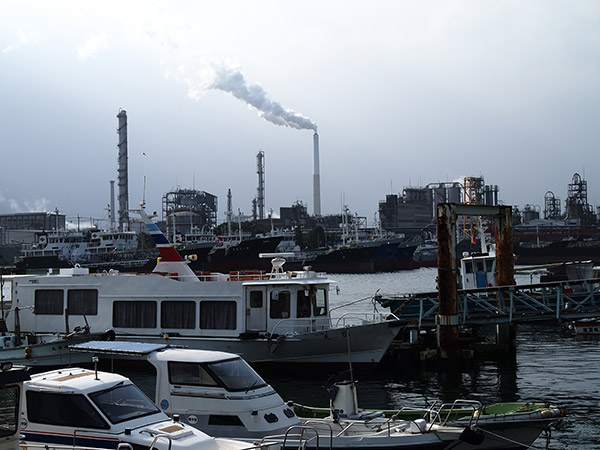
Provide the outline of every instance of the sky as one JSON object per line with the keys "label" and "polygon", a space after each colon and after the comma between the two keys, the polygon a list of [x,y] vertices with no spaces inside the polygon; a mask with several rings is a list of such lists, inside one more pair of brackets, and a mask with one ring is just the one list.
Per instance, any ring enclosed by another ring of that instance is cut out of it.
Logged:
{"label": "sky", "polygon": [[57,209],[67,216],[106,220],[110,201],[110,180],[117,180],[117,115],[122,108],[128,115],[129,205],[134,208],[144,199],[149,210],[161,211],[163,194],[179,188],[196,189],[219,196],[219,221],[223,220],[230,188],[234,211],[250,214],[258,183],[256,156],[260,150],[265,154],[266,209],[278,214],[279,208],[300,201],[312,212],[313,129],[319,129],[322,214],[338,214],[344,206],[373,222],[380,200],[405,188],[482,176],[487,184],[498,185],[501,203],[523,207],[528,204],[543,210],[544,194],[549,190],[564,203],[573,174],[578,173],[587,181],[589,202],[596,208],[600,201],[600,0],[434,1],[383,0],[271,1],[57,1],[0,0],[0,150],[3,160],[0,181],[0,214]]}

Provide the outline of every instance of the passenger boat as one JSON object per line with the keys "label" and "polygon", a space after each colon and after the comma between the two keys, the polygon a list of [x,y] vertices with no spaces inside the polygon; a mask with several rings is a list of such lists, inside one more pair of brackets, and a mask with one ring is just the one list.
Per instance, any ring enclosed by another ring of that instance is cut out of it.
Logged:
{"label": "passenger boat", "polygon": [[131,448],[144,449],[152,448],[166,450],[239,450],[254,447],[246,442],[220,438],[213,438],[195,428],[180,422],[176,416],[171,419],[166,415],[127,378],[117,374],[78,368],[68,368],[32,375],[31,380],[23,382],[23,411],[20,419],[23,436],[22,446],[44,445],[46,449],[56,447],[113,449],[127,445]]}
{"label": "passenger boat", "polygon": [[4,299],[24,311],[21,318],[21,328],[38,333],[55,333],[63,328],[66,308],[70,317],[85,317],[92,329],[113,329],[119,339],[156,343],[168,342],[193,348],[233,352],[242,356],[250,363],[283,370],[285,366],[301,366],[305,370],[314,365],[322,369],[346,366],[349,351],[356,369],[372,369],[378,364],[398,332],[398,321],[386,319],[385,314],[345,315],[336,320],[331,317],[329,306],[329,289],[333,282],[321,274],[309,270],[289,272],[283,270],[283,261],[276,258],[274,268],[270,273],[247,271],[195,274],[142,209],[140,213],[162,256],[152,273],[91,273],[84,268],[61,269],[58,274],[4,276]]}

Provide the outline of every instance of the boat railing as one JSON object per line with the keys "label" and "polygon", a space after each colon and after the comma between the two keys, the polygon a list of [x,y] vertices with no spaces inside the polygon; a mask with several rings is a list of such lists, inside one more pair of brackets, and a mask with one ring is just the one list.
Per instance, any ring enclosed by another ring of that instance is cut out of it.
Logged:
{"label": "boat railing", "polygon": [[[43,443],[38,443],[27,441],[26,445],[22,444],[21,448],[29,450],[29,449],[34,450],[73,450],[76,448],[82,448],[82,447],[70,445],[51,444]],[[132,444],[128,443],[121,442],[117,445],[116,450],[133,450]]]}
{"label": "boat railing", "polygon": [[[468,325],[541,321],[564,321],[597,316],[600,309],[600,278],[576,280],[514,285],[458,290],[457,306],[460,323]],[[382,306],[390,308],[399,318],[415,323],[419,328],[434,324],[438,313],[438,291],[412,294],[378,295],[374,297]]]}
{"label": "boat railing", "polygon": [[[350,325],[360,325],[383,322],[390,319],[397,320],[398,318],[395,314],[388,311],[384,313],[379,312],[377,308],[378,302],[376,301],[377,293],[375,295],[348,302],[331,308],[329,312],[330,316],[335,316],[338,311],[352,309],[337,317],[334,328]],[[366,301],[370,301],[373,307],[372,312],[359,312],[355,309],[352,308],[353,306]]]}
{"label": "boat railing", "polygon": [[[320,449],[320,435],[316,427],[308,425],[307,424],[311,422],[318,422],[313,420],[314,421],[306,421],[299,425],[293,425],[287,429],[284,435],[270,436],[265,437],[261,440],[261,444],[264,440],[283,439],[282,445],[282,449],[286,449],[288,440],[298,439],[298,448],[306,448],[309,441],[316,441],[316,449]],[[332,450],[333,446],[333,430],[330,424],[326,424],[329,426],[329,449]],[[311,438],[310,434],[315,434]],[[299,430],[294,433],[291,432],[297,430]],[[308,437],[305,437],[305,433]]]}
{"label": "boat railing", "polygon": [[427,410],[426,415],[431,427],[435,422],[445,425],[449,422],[462,417],[469,417],[468,426],[471,426],[474,422],[476,423],[483,408],[483,406],[481,402],[474,400],[458,399],[451,403],[441,403],[437,401],[432,404]]}
{"label": "boat railing", "polygon": [[270,331],[270,335],[284,335],[289,334],[310,332],[331,329],[331,318],[324,316],[319,317],[295,318],[283,319],[277,322]]}
{"label": "boat railing", "polygon": [[172,437],[164,434],[158,434],[154,436],[152,443],[149,450],[154,450],[156,447],[156,443],[161,439],[166,439],[168,442],[168,446],[167,450],[171,450],[172,446]]}
{"label": "boat railing", "polygon": [[364,325],[383,322],[388,321],[391,314],[375,313],[366,313],[348,312],[339,317],[334,324],[333,328],[338,328],[347,326]]}

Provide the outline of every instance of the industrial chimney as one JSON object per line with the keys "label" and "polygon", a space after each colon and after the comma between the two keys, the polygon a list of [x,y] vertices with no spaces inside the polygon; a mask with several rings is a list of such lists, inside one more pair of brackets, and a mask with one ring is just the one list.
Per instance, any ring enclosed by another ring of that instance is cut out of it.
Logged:
{"label": "industrial chimney", "polygon": [[322,215],[321,214],[320,182],[319,157],[319,137],[316,131],[313,136],[314,142],[314,160],[313,183],[313,215],[318,216]]}
{"label": "industrial chimney", "polygon": [[110,224],[109,228],[111,231],[115,231],[115,222],[116,224],[115,217],[115,190],[114,188],[115,182],[114,180],[110,180]]}
{"label": "industrial chimney", "polygon": [[258,212],[258,219],[262,221],[265,217],[265,174],[264,155],[264,151],[259,151],[257,155],[257,167],[258,181],[257,196],[256,200]]}
{"label": "industrial chimney", "polygon": [[118,146],[119,150],[118,161],[118,185],[119,191],[118,195],[119,207],[119,230],[124,231],[128,230],[129,219],[128,214],[128,169],[127,138],[127,116],[125,110],[120,110],[117,116],[118,120]]}

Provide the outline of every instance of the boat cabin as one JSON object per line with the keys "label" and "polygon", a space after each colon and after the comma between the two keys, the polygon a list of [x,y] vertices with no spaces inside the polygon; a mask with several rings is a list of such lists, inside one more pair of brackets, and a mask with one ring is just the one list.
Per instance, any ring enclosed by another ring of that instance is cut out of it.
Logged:
{"label": "boat cabin", "polygon": [[197,450],[231,450],[249,448],[248,443],[228,440],[217,440],[194,428],[179,422],[176,417],[171,420],[137,387],[127,378],[117,374],[78,368],[68,368],[32,375],[31,380],[24,383],[22,425],[25,445],[37,445],[113,449],[126,444],[131,448],[157,448],[175,450],[185,450],[193,448]]}
{"label": "boat cabin", "polygon": [[496,286],[496,258],[495,254],[485,253],[464,253],[461,262],[460,270],[462,289],[476,289]]}
{"label": "boat cabin", "polygon": [[237,272],[227,275],[214,273],[198,275],[198,283],[181,282],[180,278],[169,274],[142,274],[106,273],[90,274],[86,268],[61,269],[59,274],[4,276],[3,292],[5,301],[20,309],[21,329],[41,333],[64,332],[66,320],[73,326],[89,324],[92,330],[114,329],[117,334],[242,337],[271,335],[327,329],[330,325],[328,313],[330,280],[309,271],[269,275],[262,272]]}
{"label": "boat cabin", "polygon": [[244,359],[232,353],[178,348],[165,345],[118,341],[92,341],[71,346],[71,351],[75,353],[82,352],[110,360],[111,366],[123,359],[136,361],[136,373],[131,375],[132,380],[169,416],[178,415],[181,422],[189,424],[212,436],[242,438],[256,438],[284,434],[289,427],[296,425],[300,422],[291,408],[287,406],[277,392],[261,378]]}

